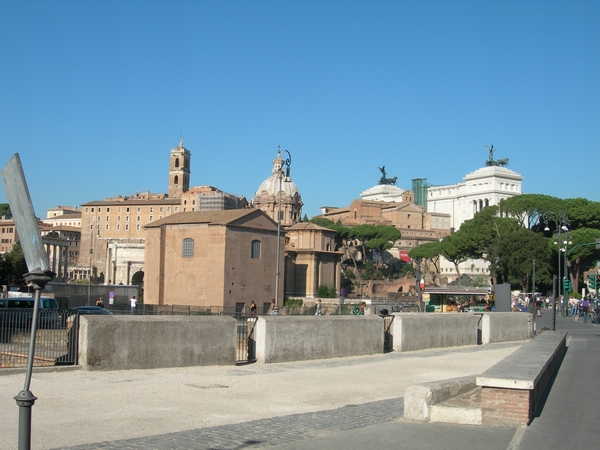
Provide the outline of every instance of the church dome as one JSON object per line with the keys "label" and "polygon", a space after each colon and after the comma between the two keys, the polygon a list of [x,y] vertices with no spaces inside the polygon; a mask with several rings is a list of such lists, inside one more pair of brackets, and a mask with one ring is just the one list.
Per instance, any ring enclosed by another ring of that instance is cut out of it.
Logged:
{"label": "church dome", "polygon": [[[266,196],[271,198],[274,196],[279,195],[280,187],[281,185],[282,195],[285,196],[293,197],[298,193],[298,189],[295,183],[290,179],[286,180],[286,174],[282,170],[284,162],[281,157],[281,151],[278,149],[277,157],[273,162],[272,175],[263,181],[256,192],[255,197],[257,198]],[[283,177],[280,181],[280,173],[282,173]]]}

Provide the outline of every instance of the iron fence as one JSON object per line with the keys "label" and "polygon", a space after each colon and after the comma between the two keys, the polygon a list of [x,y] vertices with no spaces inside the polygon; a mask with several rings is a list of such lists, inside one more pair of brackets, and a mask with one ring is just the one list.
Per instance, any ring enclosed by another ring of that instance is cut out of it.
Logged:
{"label": "iron fence", "polygon": [[[34,350],[33,365],[37,367],[46,366],[77,364],[78,322],[78,312],[62,309],[40,310]],[[0,368],[21,367],[26,367],[31,339],[31,330],[33,313],[32,309],[12,309],[0,311]]]}
{"label": "iron fence", "polygon": [[236,351],[236,364],[252,363],[256,361],[255,331],[255,327],[257,320],[257,316],[251,317],[237,317],[237,328]]}
{"label": "iron fence", "polygon": [[393,335],[391,327],[395,317],[394,315],[385,315],[381,317],[383,317],[384,321],[384,352],[393,352]]}

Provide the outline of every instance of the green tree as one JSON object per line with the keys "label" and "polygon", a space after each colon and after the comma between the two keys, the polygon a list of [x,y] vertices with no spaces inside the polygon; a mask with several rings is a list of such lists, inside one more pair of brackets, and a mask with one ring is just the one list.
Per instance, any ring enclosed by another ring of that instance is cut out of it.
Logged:
{"label": "green tree", "polygon": [[[596,250],[595,245],[580,245],[591,243],[600,237],[600,230],[588,228],[581,228],[571,232],[570,235],[572,243],[567,247],[568,257],[569,276],[572,283],[574,292],[579,292],[579,280],[583,281],[583,273],[595,266],[600,258],[600,250]],[[555,240],[550,238],[548,245],[552,250],[554,255],[553,258],[558,258],[557,254],[559,245],[554,244]],[[568,236],[563,234],[562,239]],[[566,256],[562,252],[561,257]]]}
{"label": "green tree", "polygon": [[0,203],[0,217],[4,216],[8,217],[12,217],[12,216],[9,204],[7,203]]}
{"label": "green tree", "polygon": [[441,243],[439,241],[425,243],[411,249],[408,254],[418,267],[420,272],[424,274],[428,260],[432,264],[435,270],[434,276],[435,278],[439,277],[439,258],[442,252]]}
{"label": "green tree", "polygon": [[17,240],[13,246],[11,252],[3,254],[5,263],[2,265],[3,275],[3,280],[6,280],[7,284],[18,285],[22,284],[24,275],[29,272],[28,271],[23,252],[20,244]]}
{"label": "green tree", "polygon": [[336,250],[343,249],[346,255],[350,257],[353,263],[354,268],[356,275],[358,272],[358,267],[355,256],[355,252],[353,246],[353,241],[350,237],[350,228],[343,226],[339,220],[335,223],[329,219],[317,217],[310,219],[310,222],[322,227],[330,229],[336,232],[336,236],[335,240],[336,246]]}
{"label": "green tree", "polygon": [[565,208],[563,200],[558,198],[540,194],[525,194],[514,196],[500,201],[499,208],[502,213],[517,220],[520,226],[528,228],[534,227],[535,231],[540,231],[540,229],[536,229],[535,226],[544,228],[545,224],[540,219],[543,214],[549,211],[559,212]]}
{"label": "green tree", "polygon": [[535,259],[536,279],[536,285],[551,283],[551,255],[547,243],[548,239],[541,235],[521,226],[514,230],[500,235],[492,248],[490,256],[491,264],[491,271],[496,275],[498,282],[506,282],[529,293],[532,289],[533,263]]}
{"label": "green tree", "polygon": [[363,252],[362,252],[364,260],[368,260],[372,254],[373,250],[377,250],[380,253],[393,247],[394,243],[402,236],[398,229],[392,226],[384,225],[361,224],[355,227],[350,228],[349,237],[360,241]]}

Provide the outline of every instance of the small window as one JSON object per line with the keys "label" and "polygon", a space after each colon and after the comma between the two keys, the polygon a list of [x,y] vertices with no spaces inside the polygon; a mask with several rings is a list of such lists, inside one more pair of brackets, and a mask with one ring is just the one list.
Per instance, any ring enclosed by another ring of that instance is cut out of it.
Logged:
{"label": "small window", "polygon": [[261,243],[259,240],[254,240],[253,242],[252,240],[251,254],[251,258],[254,259],[260,259]]}
{"label": "small window", "polygon": [[183,241],[182,256],[185,257],[193,257],[194,255],[194,239],[192,238],[184,238]]}

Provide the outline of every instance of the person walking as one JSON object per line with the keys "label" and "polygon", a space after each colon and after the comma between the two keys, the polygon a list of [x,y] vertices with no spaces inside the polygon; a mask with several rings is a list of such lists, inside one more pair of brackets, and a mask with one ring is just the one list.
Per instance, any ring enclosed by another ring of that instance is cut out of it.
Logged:
{"label": "person walking", "polygon": [[315,316],[321,316],[322,314],[322,304],[321,299],[318,299],[316,305],[316,309]]}
{"label": "person walking", "polygon": [[250,308],[250,315],[251,317],[256,316],[256,313],[257,307],[254,301],[251,301]]}
{"label": "person walking", "polygon": [[98,297],[96,301],[96,304],[94,304],[98,307],[102,307],[103,309],[104,305],[103,302],[102,297]]}
{"label": "person walking", "polygon": [[589,312],[590,303],[589,302],[588,297],[585,297],[581,305],[581,307],[583,315],[584,323],[587,323]]}
{"label": "person walking", "polygon": [[134,314],[135,314],[136,307],[137,303],[137,296],[134,295],[130,300],[130,306],[132,316]]}

